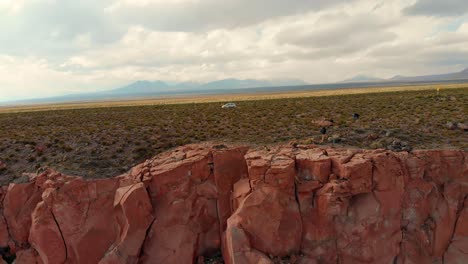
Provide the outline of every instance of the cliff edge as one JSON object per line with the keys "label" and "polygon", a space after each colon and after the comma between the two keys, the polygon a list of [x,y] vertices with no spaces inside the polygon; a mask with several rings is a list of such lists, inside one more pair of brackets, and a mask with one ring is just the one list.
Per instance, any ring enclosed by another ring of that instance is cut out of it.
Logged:
{"label": "cliff edge", "polygon": [[447,150],[396,152],[377,150],[324,149],[311,146],[278,146],[273,148],[251,149],[247,146],[233,146],[198,144],[184,146],[162,154],[135,167],[125,174],[107,179],[87,180],[47,170],[39,174],[30,174],[24,183],[13,183],[0,189],[0,254],[6,263],[144,263],[226,263],[233,264],[256,263],[468,263],[468,165],[465,151]]}

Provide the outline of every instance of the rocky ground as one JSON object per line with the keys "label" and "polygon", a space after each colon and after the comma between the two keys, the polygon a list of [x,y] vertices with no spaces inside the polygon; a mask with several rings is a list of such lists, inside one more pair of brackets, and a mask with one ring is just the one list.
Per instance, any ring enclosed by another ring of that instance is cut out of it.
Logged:
{"label": "rocky ground", "polygon": [[437,263],[454,264],[465,263],[468,258],[468,152],[457,150],[394,152],[383,150],[372,150],[321,148],[312,145],[278,146],[268,148],[198,144],[180,147],[148,160],[117,177],[94,180],[68,176],[52,170],[26,175],[23,183],[0,187],[0,263],[31,264],[38,263],[134,263],[258,264],[373,263]]}
{"label": "rocky ground", "polygon": [[[385,148],[397,151],[409,151],[413,149],[450,148],[468,150],[467,122],[468,88],[443,90],[438,97],[435,90],[355,95],[236,102],[238,107],[234,109],[221,109],[222,103],[212,103],[124,107],[0,114],[0,184],[25,181],[21,173],[41,170],[45,167],[51,167],[71,175],[80,175],[87,178],[106,178],[125,172],[133,166],[154,155],[181,145],[205,141],[224,142],[236,142],[260,145],[269,145],[294,141],[298,143],[341,146],[373,149]],[[325,141],[321,142],[320,126],[331,118],[335,122],[328,127]],[[354,121],[352,113],[360,113],[360,118]]]}

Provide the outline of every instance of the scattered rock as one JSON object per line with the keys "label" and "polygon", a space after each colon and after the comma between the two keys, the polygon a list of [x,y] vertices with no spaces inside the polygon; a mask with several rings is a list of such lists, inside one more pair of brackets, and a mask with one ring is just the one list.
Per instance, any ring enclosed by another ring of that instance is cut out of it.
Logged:
{"label": "scattered rock", "polygon": [[298,143],[297,141],[290,141],[288,145],[294,148],[297,148],[299,144]]}
{"label": "scattered rock", "polygon": [[447,128],[452,130],[457,128],[457,127],[456,123],[451,122],[447,122],[446,125]]}
{"label": "scattered rock", "polygon": [[366,130],[362,129],[355,129],[354,128],[353,133],[358,134],[365,134],[366,132]]}
{"label": "scattered rock", "polygon": [[385,148],[385,145],[380,141],[374,141],[368,146],[372,149],[376,149]]}
{"label": "scattered rock", "polygon": [[227,146],[223,144],[218,144],[220,145],[214,145],[213,148],[216,149],[226,149],[227,147]]}
{"label": "scattered rock", "polygon": [[391,144],[388,147],[387,145],[387,149],[397,152],[404,151],[408,151],[408,152],[412,150],[412,148],[407,142],[401,141],[397,139],[395,140],[393,140]]}
{"label": "scattered rock", "polygon": [[321,118],[323,119],[313,121],[314,124],[320,127],[329,127],[334,125],[334,121],[332,120],[326,120],[325,118]]}
{"label": "scattered rock", "polygon": [[43,153],[46,149],[47,150],[48,147],[44,144],[37,144],[35,147],[35,151],[39,153]]}
{"label": "scattered rock", "polygon": [[423,131],[421,132],[428,133],[432,133],[433,130],[432,129],[428,127],[425,127],[421,129]]}
{"label": "scattered rock", "polygon": [[370,140],[375,140],[379,138],[379,135],[375,133],[371,133],[367,135],[367,139]]}
{"label": "scattered rock", "polygon": [[334,134],[328,138],[328,142],[333,143],[342,143],[340,142],[344,141],[339,134]]}
{"label": "scattered rock", "polygon": [[458,123],[457,126],[458,128],[464,131],[468,131],[468,124],[462,123]]}

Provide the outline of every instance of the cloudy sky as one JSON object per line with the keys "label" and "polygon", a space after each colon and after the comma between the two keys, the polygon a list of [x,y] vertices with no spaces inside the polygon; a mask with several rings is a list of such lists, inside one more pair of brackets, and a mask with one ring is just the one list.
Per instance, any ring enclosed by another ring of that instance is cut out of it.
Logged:
{"label": "cloudy sky", "polygon": [[78,92],[96,91],[117,87],[136,80],[192,81],[201,82],[226,78],[283,79],[300,79],[312,83],[322,83],[338,81],[362,74],[378,77],[390,77],[397,74],[413,75],[452,72],[468,67],[468,0],[462,0],[213,0],[0,0],[0,101],[23,98],[42,97]]}

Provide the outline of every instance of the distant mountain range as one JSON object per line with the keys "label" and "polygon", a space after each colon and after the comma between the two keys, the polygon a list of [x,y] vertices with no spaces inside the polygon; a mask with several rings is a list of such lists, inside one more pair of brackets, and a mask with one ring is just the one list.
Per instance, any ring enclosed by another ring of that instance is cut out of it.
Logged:
{"label": "distant mountain range", "polygon": [[268,87],[290,86],[301,85],[307,85],[306,82],[299,80],[291,80],[267,81],[250,79],[244,80],[236,79],[230,78],[232,79],[226,79],[205,83],[184,82],[178,83],[173,83],[169,84],[162,81],[137,81],[123,87],[103,92],[100,94],[112,95],[110,94],[121,95],[138,95],[152,93],[182,92],[193,91],[222,90],[237,89]]}
{"label": "distant mountain range", "polygon": [[283,89],[280,87],[290,87],[305,86],[310,85],[301,80],[278,80],[274,81],[247,79],[245,80],[231,78],[205,83],[185,82],[175,83],[171,83],[158,80],[152,81],[143,80],[134,82],[125,86],[114,89],[104,91],[88,93],[79,93],[53,97],[22,100],[18,101],[2,103],[0,105],[32,104],[53,103],[58,103],[84,101],[125,100],[130,99],[144,98],[182,94],[212,94],[237,93],[260,90],[279,89]]}
{"label": "distant mountain range", "polygon": [[363,82],[376,82],[385,81],[385,79],[379,78],[363,75],[358,75],[352,78],[341,81],[341,83],[346,83]]}
{"label": "distant mountain range", "polygon": [[398,76],[388,79],[384,79],[360,75],[342,82],[326,84],[309,84],[300,80],[279,80],[273,81],[248,79],[244,80],[238,79],[225,79],[206,83],[186,82],[177,83],[160,81],[149,81],[143,80],[134,82],[125,86],[105,91],[88,93],[80,93],[54,97],[5,102],[0,103],[2,105],[41,104],[92,101],[123,100],[146,98],[152,98],[164,96],[184,95],[225,94],[267,92],[279,92],[296,91],[319,90],[352,88],[373,87],[381,87],[395,85],[408,85],[429,83],[452,82],[461,82],[468,81],[468,68],[460,72],[444,74],[406,77],[408,76]]}
{"label": "distant mountain range", "polygon": [[368,82],[426,82],[439,81],[462,80],[468,80],[468,68],[467,68],[459,72],[443,74],[432,75],[414,76],[404,76],[398,75],[388,79],[377,78],[363,75],[359,75],[347,80],[342,81],[342,83]]}
{"label": "distant mountain range", "polygon": [[459,72],[444,74],[433,75],[415,76],[411,77],[401,76],[396,76],[390,79],[390,80],[395,81],[438,81],[453,80],[457,80],[468,79],[468,68],[465,69]]}

